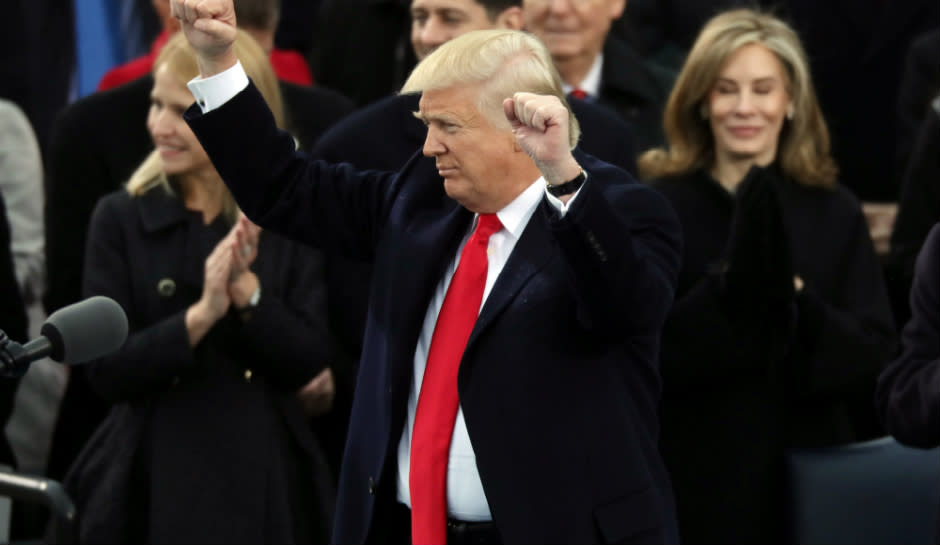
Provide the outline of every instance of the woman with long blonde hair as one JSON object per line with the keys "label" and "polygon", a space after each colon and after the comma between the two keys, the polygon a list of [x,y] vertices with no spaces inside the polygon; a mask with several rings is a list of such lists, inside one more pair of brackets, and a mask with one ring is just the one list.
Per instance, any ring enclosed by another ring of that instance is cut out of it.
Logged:
{"label": "woman with long blonde hair", "polygon": [[[182,117],[195,99],[185,84],[199,74],[194,53],[180,32],[162,49],[154,65],[154,83],[147,125],[156,147],[130,178],[126,188],[100,199],[92,218],[85,261],[83,295],[107,295],[122,305],[132,328],[123,348],[86,366],[90,385],[114,407],[70,469],[65,485],[78,506],[77,536],[80,542],[179,543],[314,543],[327,541],[332,509],[331,480],[307,419],[328,409],[332,398],[332,379],[323,287],[323,260],[318,253],[258,228],[242,216],[208,156]],[[279,123],[283,118],[278,83],[262,49],[248,34],[240,31],[234,47],[250,78],[263,94]]]}
{"label": "woman with long blonde hair", "polygon": [[750,10],[736,10],[717,15],[706,24],[690,52],[669,99],[663,120],[669,147],[647,151],[638,162],[642,174],[672,202],[683,228],[684,250],[675,303],[663,332],[661,358],[663,386],[661,447],[676,490],[681,539],[687,543],[761,543],[780,539],[784,530],[782,454],[787,447],[847,443],[880,434],[873,418],[871,396],[879,369],[891,357],[896,340],[885,285],[859,204],[836,180],[837,170],[831,157],[828,132],[814,92],[807,60],[796,33],[779,18]]}

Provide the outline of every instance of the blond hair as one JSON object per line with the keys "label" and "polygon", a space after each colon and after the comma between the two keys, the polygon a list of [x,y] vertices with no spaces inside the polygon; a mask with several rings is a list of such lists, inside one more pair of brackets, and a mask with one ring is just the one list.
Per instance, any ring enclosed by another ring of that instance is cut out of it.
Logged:
{"label": "blond hair", "polygon": [[527,92],[558,97],[569,111],[569,145],[574,148],[580,136],[580,127],[566,99],[559,76],[548,51],[540,41],[530,34],[520,31],[499,29],[468,32],[443,44],[416,66],[401,90],[402,94],[444,89],[459,85],[481,85],[477,100],[477,108],[497,126],[508,125],[502,108],[503,99],[511,97],[516,92]]}
{"label": "blond hair", "polygon": [[663,123],[669,147],[649,150],[638,159],[640,174],[647,179],[681,174],[709,167],[715,159],[714,138],[708,120],[703,118],[701,111],[723,67],[732,54],[745,45],[759,44],[775,54],[784,68],[786,89],[793,103],[793,117],[785,122],[780,134],[777,159],[784,172],[799,183],[810,186],[831,186],[835,183],[837,167],[830,154],[829,133],[815,94],[806,56],[797,34],[785,23],[772,15],[748,9],[737,9],[714,16],[702,29],[688,56],[667,102]]}
{"label": "blond hair", "polygon": [[[285,123],[284,109],[279,84],[266,54],[251,35],[239,29],[234,44],[234,52],[248,75],[262,94],[273,114],[278,125],[283,127]],[[195,53],[182,32],[173,35],[161,50],[153,64],[154,71],[165,65],[173,76],[184,85],[199,74]],[[133,196],[140,196],[153,189],[158,187],[172,194],[176,194],[172,183],[163,170],[159,153],[154,149],[135,170],[126,184],[126,190]],[[227,221],[234,222],[238,215],[238,208],[226,187],[222,192],[223,198],[222,212]]]}

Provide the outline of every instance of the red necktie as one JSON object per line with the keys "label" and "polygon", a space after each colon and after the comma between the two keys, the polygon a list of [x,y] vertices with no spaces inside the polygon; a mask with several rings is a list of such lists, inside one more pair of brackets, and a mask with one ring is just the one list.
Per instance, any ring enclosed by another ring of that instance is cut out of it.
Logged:
{"label": "red necktie", "polygon": [[570,93],[570,95],[577,99],[584,100],[588,97],[588,93],[582,89],[578,88],[574,88]]}
{"label": "red necktie", "polygon": [[409,485],[412,510],[412,542],[416,545],[446,544],[446,523],[447,513],[446,482],[450,443],[458,408],[457,376],[460,362],[479,312],[487,276],[487,247],[490,236],[502,228],[496,214],[481,214],[476,228],[463,249],[457,269],[448,288],[432,337],[417,406],[411,444]]}

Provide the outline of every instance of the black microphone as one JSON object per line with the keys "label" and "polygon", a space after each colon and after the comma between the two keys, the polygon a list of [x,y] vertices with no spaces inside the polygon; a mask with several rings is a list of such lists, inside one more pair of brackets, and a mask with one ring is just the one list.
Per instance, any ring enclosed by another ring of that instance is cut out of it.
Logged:
{"label": "black microphone", "polygon": [[114,351],[125,342],[128,330],[127,318],[121,306],[112,299],[102,296],[95,296],[58,310],[48,317],[41,328],[39,337],[22,345],[8,338],[4,332],[0,331],[0,375],[18,377],[25,373],[31,362],[49,356],[52,360],[66,364],[83,363]]}

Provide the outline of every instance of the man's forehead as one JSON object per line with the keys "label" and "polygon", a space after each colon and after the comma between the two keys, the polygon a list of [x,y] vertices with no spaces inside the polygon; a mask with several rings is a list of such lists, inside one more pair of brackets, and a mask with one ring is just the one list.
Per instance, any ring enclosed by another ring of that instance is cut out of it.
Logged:
{"label": "man's forehead", "polygon": [[474,86],[455,86],[442,89],[435,89],[423,91],[419,102],[419,108],[416,114],[420,119],[425,119],[449,117],[465,117],[476,112],[476,105],[474,99]]}

